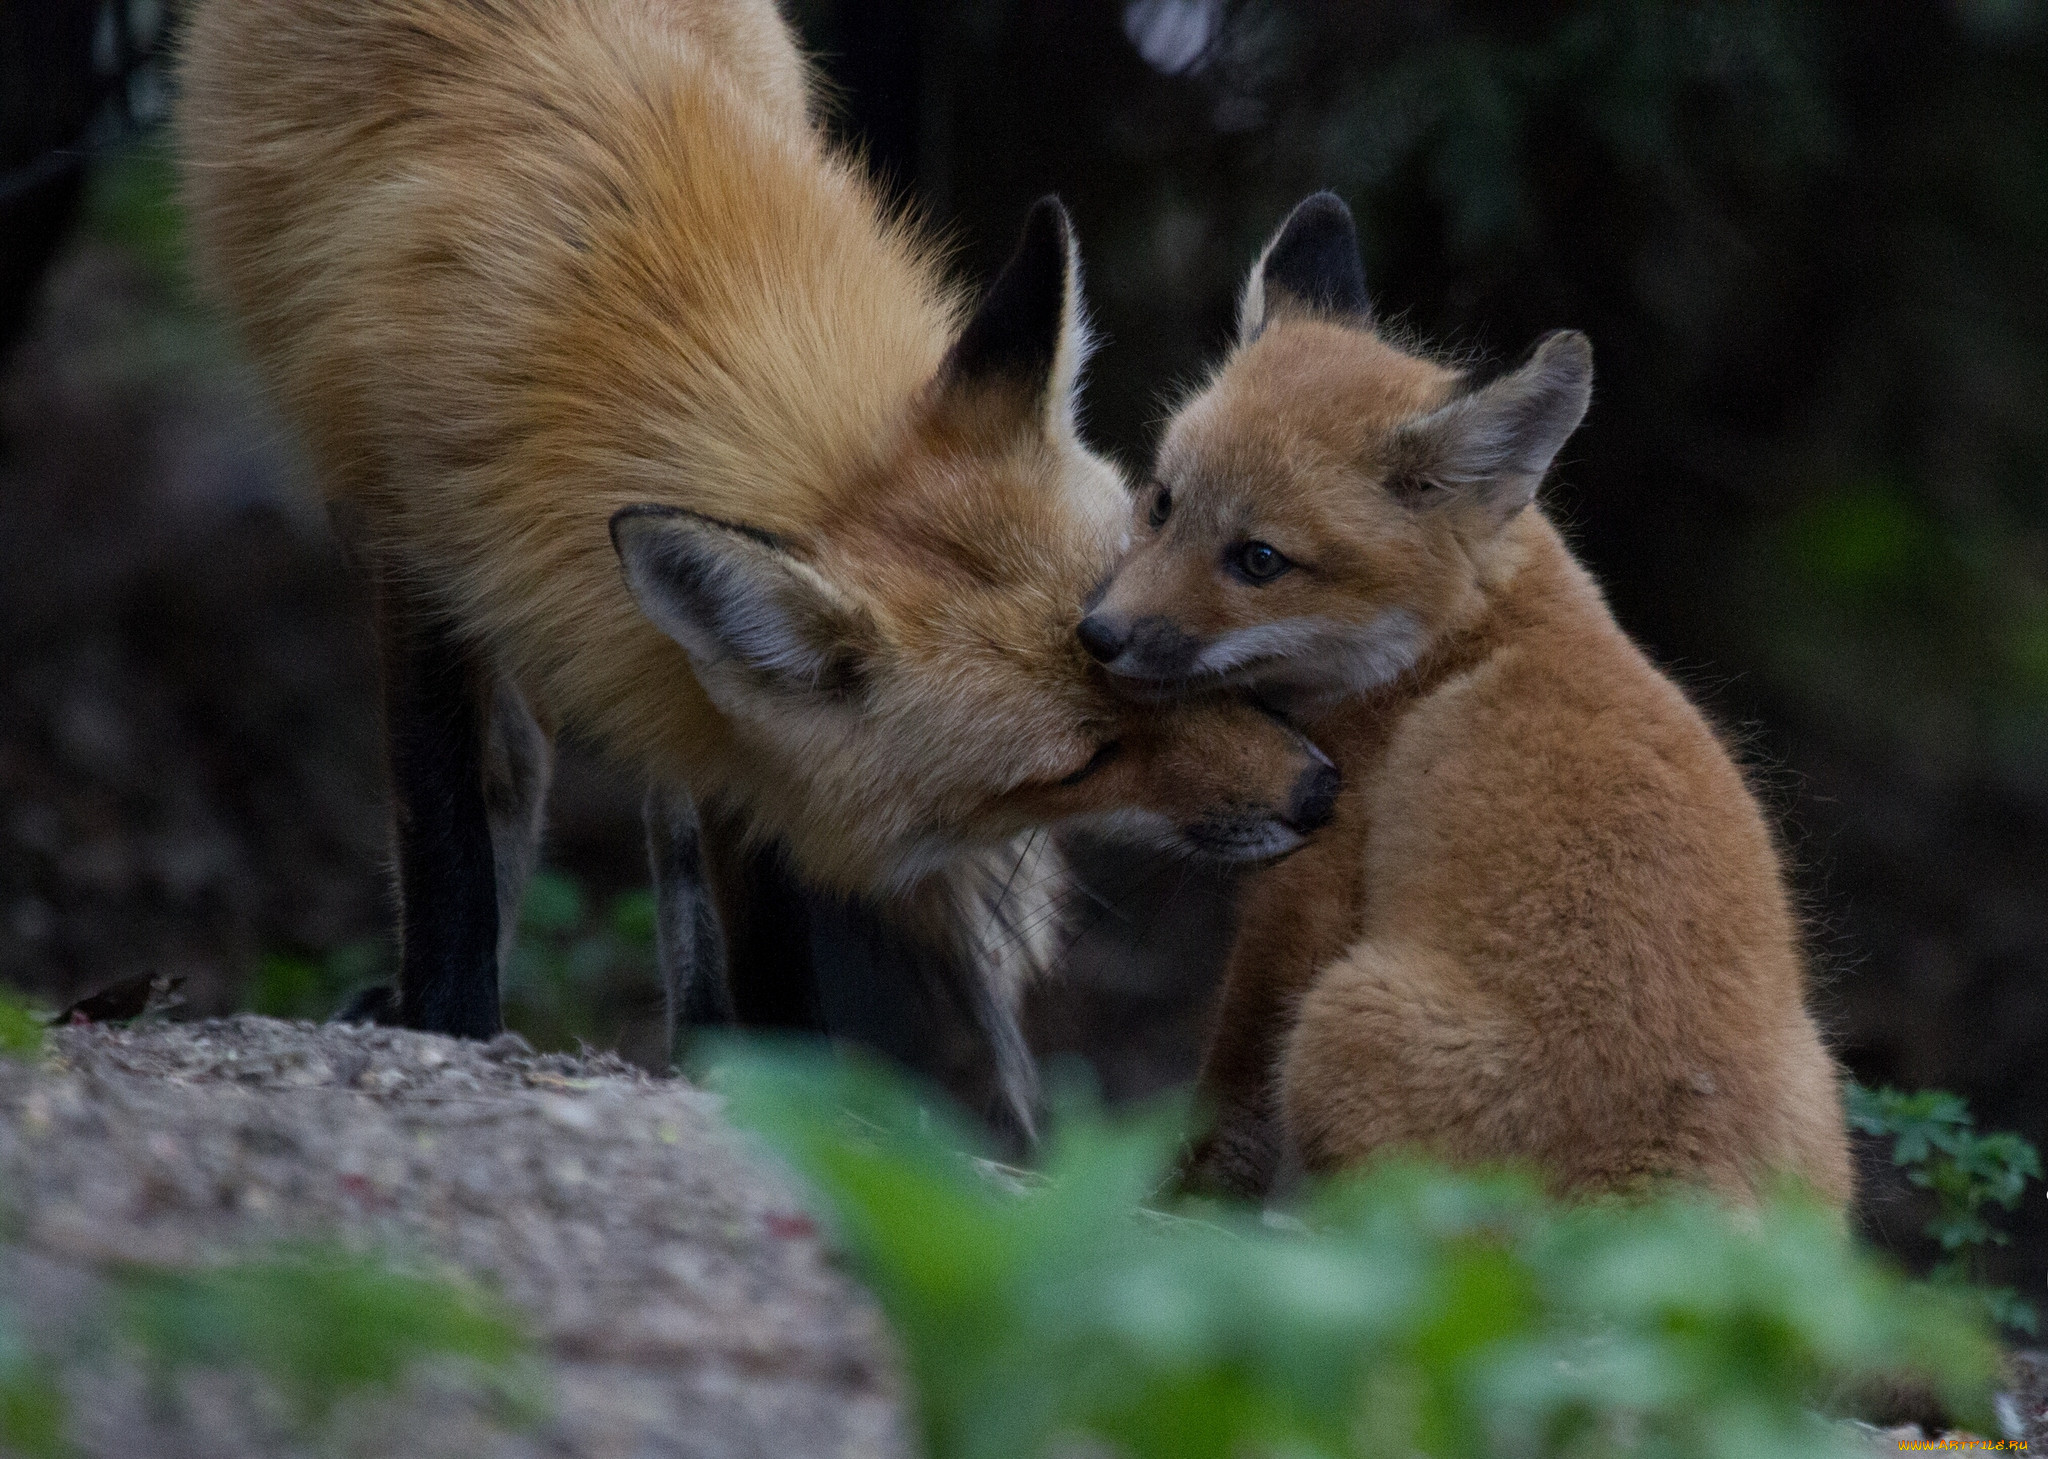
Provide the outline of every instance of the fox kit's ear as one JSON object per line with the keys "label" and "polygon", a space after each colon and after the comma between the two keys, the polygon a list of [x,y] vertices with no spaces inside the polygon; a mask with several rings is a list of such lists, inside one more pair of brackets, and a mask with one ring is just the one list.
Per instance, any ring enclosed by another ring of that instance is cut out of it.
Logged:
{"label": "fox kit's ear", "polygon": [[1396,473],[1420,490],[1441,489],[1455,502],[1460,500],[1479,505],[1494,522],[1504,522],[1529,503],[1560,449],[1581,422],[1591,401],[1592,355],[1588,337],[1576,331],[1556,331],[1540,340],[1526,364],[1427,416],[1399,428],[1395,441]]}
{"label": "fox kit's ear", "polygon": [[879,640],[873,620],[810,567],[782,549],[773,538],[680,509],[649,505],[623,508],[611,518],[610,529],[629,589],[646,617],[685,648],[700,669],[735,661],[781,688],[838,696],[858,689],[865,662]]}
{"label": "fox kit's ear", "polygon": [[1238,325],[1239,342],[1250,342],[1275,313],[1290,309],[1365,325],[1372,318],[1355,224],[1349,209],[1335,193],[1324,190],[1299,203],[1266,246],[1248,278],[1240,302]]}
{"label": "fox kit's ear", "polygon": [[944,391],[966,393],[996,385],[1020,393],[1055,435],[1070,435],[1074,427],[1074,395],[1090,341],[1081,296],[1078,246],[1070,218],[1057,197],[1047,196],[1032,206],[1019,245],[946,357],[940,377]]}

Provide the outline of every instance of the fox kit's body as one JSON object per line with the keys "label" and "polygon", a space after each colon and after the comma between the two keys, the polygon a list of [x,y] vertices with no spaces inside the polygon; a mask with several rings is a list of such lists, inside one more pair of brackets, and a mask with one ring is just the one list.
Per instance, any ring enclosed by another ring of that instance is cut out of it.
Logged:
{"label": "fox kit's body", "polygon": [[1461,1162],[1531,1160],[1562,1190],[1629,1190],[1667,1177],[1697,1181],[1744,1201],[1781,1172],[1802,1177],[1830,1201],[1846,1201],[1850,1178],[1835,1069],[1806,1010],[1804,971],[1773,840],[1741,775],[1699,713],[1616,626],[1599,592],[1530,497],[1585,408],[1591,359],[1580,336],[1552,336],[1524,368],[1483,389],[1372,334],[1347,215],[1327,196],[1303,205],[1256,271],[1237,352],[1170,424],[1159,455],[1153,522],[1083,628],[1092,649],[1152,693],[1201,682],[1264,684],[1289,697],[1345,777],[1335,819],[1313,847],[1250,884],[1204,1079],[1222,1114],[1196,1178],[1253,1190],[1271,1176],[1279,1120],[1310,1168],[1327,1170],[1393,1147],[1420,1147]]}
{"label": "fox kit's body", "polygon": [[[401,994],[407,1021],[476,1034],[496,1026],[496,993],[435,1003],[436,964],[478,960],[484,932],[417,959],[414,934],[441,867],[492,861],[475,828],[493,816],[499,884],[522,854],[504,843],[530,796],[491,796],[506,762],[540,742],[521,712],[587,733],[659,786],[689,792],[731,840],[774,844],[806,881],[837,894],[932,904],[931,886],[1027,827],[1078,813],[1143,812],[1183,829],[1232,797],[1203,751],[1228,746],[1247,803],[1308,765],[1303,748],[1244,709],[1128,727],[1069,641],[1072,620],[1127,527],[1122,483],[1074,435],[1071,399],[1082,348],[1074,248],[1063,212],[1042,204],[1011,267],[972,318],[914,231],[887,219],[853,165],[829,152],[806,114],[806,70],[770,0],[201,0],[186,37],[180,127],[197,252],[312,450],[327,492],[354,505],[384,582],[407,947]],[[1247,804],[1213,822],[1247,851],[1273,850],[1274,820]],[[448,845],[415,845],[413,799],[433,802]]]}

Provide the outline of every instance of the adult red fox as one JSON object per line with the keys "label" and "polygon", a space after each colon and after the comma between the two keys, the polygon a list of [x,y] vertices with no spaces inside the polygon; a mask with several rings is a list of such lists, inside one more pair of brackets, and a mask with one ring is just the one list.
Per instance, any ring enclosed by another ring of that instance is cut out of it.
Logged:
{"label": "adult red fox", "polygon": [[1297,845],[1333,796],[1330,768],[1301,736],[1244,704],[1221,704],[1163,717],[1122,710],[1071,637],[1085,592],[1104,575],[1127,525],[1126,486],[1076,436],[1074,396],[1085,345],[1073,232],[1056,201],[1033,210],[1018,252],[974,312],[941,274],[932,244],[883,209],[854,162],[829,148],[807,113],[808,73],[770,0],[198,0],[183,43],[178,129],[195,252],[312,452],[324,491],[357,517],[380,583],[404,936],[397,1013],[407,1025],[478,1037],[498,1029],[497,951],[532,858],[552,734],[570,727],[647,775],[657,868],[688,863],[681,792],[703,809],[729,944],[777,948],[784,910],[742,907],[761,859],[838,898],[879,899],[915,922],[962,925],[991,865],[1010,873],[1020,830],[1089,815],[1225,857],[1273,855]]}
{"label": "adult red fox", "polygon": [[1327,1170],[1394,1146],[1416,1146],[1459,1161],[1529,1160],[1564,1190],[1627,1189],[1668,1176],[1694,1180],[1741,1200],[1784,1171],[1843,1203],[1851,1185],[1836,1069],[1806,1009],[1803,963],[1773,840],[1740,772],[1699,713],[1618,628],[1596,587],[1532,498],[1590,402],[1591,352],[1582,334],[1551,334],[1521,367],[1485,384],[1401,348],[1374,331],[1351,215],[1328,193],[1299,207],[1270,243],[1246,288],[1235,350],[1165,430],[1142,535],[1078,630],[1109,670],[1149,696],[1214,685],[1254,686],[1288,701],[1345,781],[1332,826],[1301,857],[1258,875],[1249,890],[1202,1079],[1222,1117],[1189,1173],[1198,1181],[1255,1192],[1269,1181],[1285,1130],[1310,1168]]}

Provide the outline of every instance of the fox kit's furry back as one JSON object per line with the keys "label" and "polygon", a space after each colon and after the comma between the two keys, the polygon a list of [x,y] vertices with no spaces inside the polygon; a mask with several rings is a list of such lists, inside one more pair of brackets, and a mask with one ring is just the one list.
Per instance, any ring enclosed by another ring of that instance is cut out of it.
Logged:
{"label": "fox kit's furry back", "polygon": [[[839,897],[883,898],[902,910],[972,902],[985,856],[1027,828],[1093,814],[1192,849],[1239,856],[1288,850],[1327,806],[1329,768],[1297,733],[1241,703],[1133,717],[1091,675],[1071,626],[1126,529],[1124,484],[1077,439],[1073,404],[1085,342],[1073,232],[1055,201],[1034,209],[1016,258],[971,312],[915,229],[888,217],[853,163],[827,149],[806,113],[806,70],[771,0],[198,0],[185,35],[179,129],[196,253],[311,448],[326,491],[358,509],[383,585],[405,942],[402,1016],[430,1027],[487,1034],[498,1016],[487,978],[500,916],[465,907],[479,868],[512,906],[537,822],[517,795],[476,785],[537,741],[520,718],[580,729],[665,790],[687,790],[715,826]],[[496,778],[544,786],[545,770]]]}
{"label": "fox kit's furry back", "polygon": [[1463,1161],[1535,1160],[1562,1189],[1628,1189],[1666,1176],[1701,1181],[1743,1200],[1786,1171],[1841,1203],[1851,1181],[1835,1071],[1805,1007],[1804,971],[1774,843],[1740,773],[1697,711],[1617,628],[1598,590],[1531,499],[1588,404],[1592,365],[1583,336],[1550,336],[1521,368],[1483,385],[1393,347],[1373,332],[1349,214],[1327,194],[1298,209],[1253,273],[1236,352],[1168,426],[1139,542],[1082,629],[1111,669],[1154,696],[1200,683],[1245,683],[1291,698],[1346,777],[1335,822],[1313,848],[1252,884],[1204,1077],[1224,1114],[1197,1177],[1254,1189],[1271,1173],[1279,1119],[1313,1169],[1412,1144]]}

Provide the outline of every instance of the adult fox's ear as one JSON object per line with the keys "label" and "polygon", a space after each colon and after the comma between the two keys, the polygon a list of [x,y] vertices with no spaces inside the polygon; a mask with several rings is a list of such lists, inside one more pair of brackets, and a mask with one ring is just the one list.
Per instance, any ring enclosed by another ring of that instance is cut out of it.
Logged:
{"label": "adult fox's ear", "polygon": [[611,518],[610,530],[628,587],[644,615],[685,649],[700,670],[735,662],[781,689],[836,696],[857,692],[880,635],[871,617],[807,564],[783,550],[773,537],[677,508],[646,505],[623,508]]}
{"label": "adult fox's ear", "polygon": [[1289,310],[1369,325],[1371,313],[1357,233],[1351,211],[1335,193],[1324,190],[1299,203],[1265,247],[1249,275],[1240,300],[1237,335],[1241,343],[1251,341],[1275,314]]}
{"label": "adult fox's ear", "polygon": [[1413,486],[1419,500],[1427,500],[1433,490],[1444,492],[1446,504],[1462,502],[1479,505],[1494,522],[1504,522],[1529,503],[1562,446],[1581,423],[1590,403],[1593,358],[1587,336],[1576,331],[1555,331],[1538,342],[1526,364],[1487,385],[1396,431],[1394,477]]}
{"label": "adult fox's ear", "polygon": [[1026,404],[1054,435],[1072,435],[1078,378],[1090,344],[1081,294],[1079,250],[1069,214],[1057,198],[1049,195],[1035,203],[1026,220],[1021,241],[945,358],[940,374],[941,387],[948,397],[969,396],[995,388],[1007,391]]}

